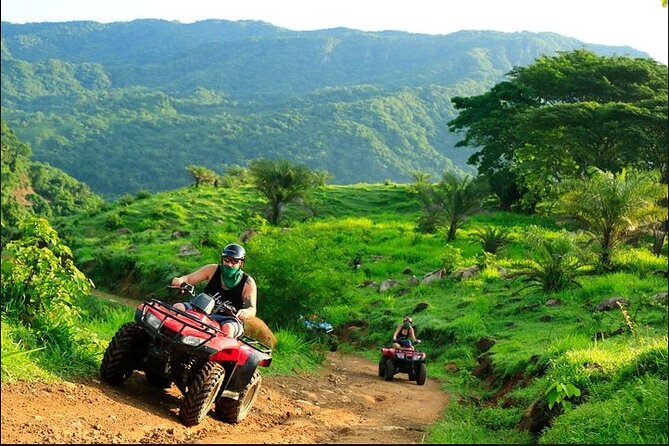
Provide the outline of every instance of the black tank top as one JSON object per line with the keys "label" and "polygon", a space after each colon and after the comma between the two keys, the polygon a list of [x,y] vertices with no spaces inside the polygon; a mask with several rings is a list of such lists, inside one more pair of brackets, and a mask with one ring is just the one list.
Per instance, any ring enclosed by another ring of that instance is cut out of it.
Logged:
{"label": "black tank top", "polygon": [[222,286],[221,269],[221,265],[218,265],[215,273],[204,288],[204,292],[212,296],[219,294],[221,302],[228,301],[238,310],[243,309],[242,291],[248,277],[248,274],[244,272],[241,280],[235,287],[226,290]]}
{"label": "black tank top", "polygon": [[[397,336],[397,339],[400,340],[410,339],[410,329],[407,329],[401,328]],[[404,330],[406,330],[406,333],[404,333]]]}

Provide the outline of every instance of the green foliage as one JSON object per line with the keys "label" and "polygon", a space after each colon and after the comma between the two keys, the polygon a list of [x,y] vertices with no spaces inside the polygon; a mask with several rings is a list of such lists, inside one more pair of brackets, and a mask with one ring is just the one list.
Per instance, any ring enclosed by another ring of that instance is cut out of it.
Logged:
{"label": "green foliage", "polygon": [[463,262],[462,250],[458,248],[451,245],[446,245],[443,249],[443,253],[441,257],[441,266],[447,274],[451,273],[461,266]]}
{"label": "green foliage", "polygon": [[487,178],[503,203],[507,202],[509,189],[499,186],[500,171],[514,190],[522,193],[525,206],[531,209],[542,199],[550,198],[555,192],[555,186],[566,178],[580,177],[589,166],[617,173],[625,168],[662,169],[664,179],[667,175],[666,153],[667,149],[667,67],[652,60],[617,56],[609,57],[599,56],[585,49],[578,49],[568,52],[564,51],[555,56],[544,54],[527,66],[516,66],[509,74],[510,79],[500,82],[484,94],[468,97],[453,97],[453,104],[461,113],[447,124],[452,131],[464,131],[465,137],[455,145],[481,148],[468,159],[471,164],[477,165],[479,173]]}
{"label": "green foliage", "polygon": [[275,237],[252,238],[247,247],[252,256],[249,267],[253,267],[258,285],[260,315],[277,326],[290,326],[298,323],[299,316],[314,313],[322,313],[323,308],[346,302],[355,284],[354,274],[347,260],[349,256],[347,247],[338,243],[337,238],[329,240],[322,238],[314,239],[311,232],[299,225],[287,232],[278,230]]}
{"label": "green foliage", "polygon": [[667,186],[660,184],[659,172],[637,171],[623,171],[616,175],[596,169],[592,169],[588,178],[565,182],[563,186],[565,190],[558,203],[557,212],[573,218],[582,223],[600,247],[600,262],[606,268],[610,268],[613,253],[626,237],[657,222],[667,220],[667,208],[659,205],[659,201],[667,196]]}
{"label": "green foliage", "polygon": [[48,218],[84,212],[96,212],[103,206],[102,198],[92,193],[89,187],[50,165],[31,161],[32,150],[29,146],[19,140],[3,119],[0,143],[2,152],[1,171],[1,199],[2,229],[0,233],[3,244],[8,240],[17,236],[17,230],[21,222],[29,216],[36,215]]}
{"label": "green foliage", "polygon": [[304,165],[292,163],[286,160],[255,159],[249,163],[249,169],[254,186],[264,195],[268,202],[267,219],[272,225],[277,225],[287,204],[300,200],[304,200],[309,189],[317,185],[322,177],[316,175]]}
{"label": "green foliage", "polygon": [[211,170],[203,166],[191,165],[186,167],[187,172],[192,176],[195,182],[194,186],[199,187],[200,185],[217,184],[220,178],[220,176]]}
{"label": "green foliage", "polygon": [[44,355],[59,374],[65,374],[90,367],[94,362],[99,347],[97,337],[92,333],[80,327],[81,309],[74,304],[75,297],[89,293],[90,287],[89,281],[74,265],[70,249],[61,242],[56,231],[52,229],[46,220],[41,218],[29,218],[21,227],[21,237],[5,246],[10,259],[5,263],[3,259],[2,278],[2,320],[12,320],[28,329],[32,340],[27,347],[31,349],[45,348]]}
{"label": "green foliage", "polygon": [[277,339],[277,347],[272,351],[273,361],[271,366],[262,372],[271,375],[286,375],[313,372],[324,359],[324,355],[320,349],[314,348],[313,343],[305,340],[303,336],[292,330],[289,329],[279,330],[274,333]]}
{"label": "green foliage", "polygon": [[426,443],[437,444],[531,444],[531,438],[528,433],[514,428],[515,422],[519,421],[520,413],[516,410],[504,410],[497,408],[483,408],[467,405],[455,401],[451,401],[448,412],[444,419],[429,428]]}
{"label": "green foliage", "polygon": [[3,313],[30,325],[37,324],[46,326],[63,324],[72,325],[78,309],[72,305],[72,299],[77,295],[87,293],[90,287],[88,280],[74,265],[70,248],[61,243],[59,236],[43,218],[29,218],[21,227],[22,238],[9,243],[5,248],[11,257],[6,268],[2,268],[2,277]]}
{"label": "green foliage", "polygon": [[550,408],[551,410],[556,403],[564,409],[570,409],[572,405],[568,398],[578,397],[581,395],[581,391],[577,387],[570,383],[566,383],[555,381],[548,388],[544,393],[548,401],[549,410]]}
{"label": "green foliage", "polygon": [[558,417],[540,438],[539,444],[667,444],[667,381],[650,376],[622,383],[611,397],[604,399],[595,398]]}
{"label": "green foliage", "polygon": [[495,226],[480,228],[476,233],[485,253],[496,254],[500,248],[502,248],[510,242],[509,236],[510,230],[506,228],[494,227]]}
{"label": "green foliage", "polygon": [[[263,197],[253,187],[218,188],[186,188],[123,204],[116,202],[97,214],[58,218],[59,225],[72,243],[73,256],[97,284],[126,298],[167,297],[165,286],[174,274],[193,270],[218,257],[220,246],[244,235],[248,255],[245,269],[257,279],[259,315],[271,326],[279,341],[269,373],[309,373],[323,360],[322,350],[305,340],[296,315],[317,313],[334,324],[344,349],[359,351],[374,359],[401,317],[412,313],[422,349],[428,352],[428,375],[454,396],[439,422],[427,433],[426,442],[525,443],[542,441],[542,434],[534,438],[516,427],[530,403],[546,399],[545,391],[553,382],[570,383],[582,391],[582,396],[568,398],[574,406],[551,418],[552,426],[593,404],[608,401],[620,406],[618,390],[643,394],[642,400],[661,408],[662,400],[655,401],[653,379],[667,379],[667,309],[653,297],[667,287],[665,277],[647,273],[655,268],[644,246],[625,245],[615,257],[622,270],[614,273],[599,271],[578,277],[582,286],[548,294],[539,287],[530,294],[518,295],[508,270],[521,259],[542,258],[540,239],[555,242],[566,234],[552,217],[501,212],[472,215],[455,240],[446,246],[442,236],[418,235],[412,230],[421,207],[408,185],[328,186],[314,190],[314,217],[279,229],[253,216]],[[504,258],[490,259],[490,267],[465,280],[446,279],[409,286],[410,273],[418,278],[443,266],[442,257],[449,253],[454,268],[478,262],[481,251],[477,233],[489,226],[510,231]],[[40,369],[57,371],[54,375],[95,373],[103,346],[70,354],[66,348],[46,348],[29,354],[8,356],[7,366],[26,357]],[[103,305],[100,299],[81,295],[72,305],[81,308],[80,328],[93,329],[103,341],[109,340],[117,328],[132,317],[132,309]],[[621,310],[603,312],[601,322],[593,321],[592,310],[599,301],[612,296],[625,296],[631,302],[625,307],[635,330],[633,337]],[[28,350],[44,346],[33,332],[11,320],[14,331],[15,349]],[[485,337],[496,342],[484,356],[492,362],[488,371],[478,379],[472,372],[481,362],[480,340]],[[640,438],[653,439],[662,434],[655,422],[647,431],[636,416],[629,415],[629,429],[640,432]],[[393,277],[400,285],[382,294],[369,284]],[[105,228],[104,221],[122,211],[123,230]],[[586,435],[577,424],[562,427],[575,435]],[[622,400],[633,412],[646,410],[627,398]],[[600,432],[613,432],[602,422],[591,425]],[[183,246],[196,248],[199,254],[181,255]],[[298,214],[288,205],[285,220]],[[573,243],[586,237],[575,232]],[[604,339],[594,337],[600,331],[607,333]],[[546,305],[549,300],[560,301],[560,305]],[[629,382],[639,382],[638,387],[627,388]],[[418,304],[427,304],[426,310],[418,311]],[[667,257],[654,260],[659,266]]]}
{"label": "green foliage", "polygon": [[420,232],[431,233],[436,231],[439,227],[444,226],[448,228],[446,238],[449,243],[454,240],[458,229],[467,219],[471,215],[480,210],[481,204],[485,195],[485,187],[479,179],[472,179],[469,175],[461,179],[450,173],[446,173],[441,181],[433,185],[425,183],[415,186],[420,200],[423,204],[423,214],[418,221],[417,225]]}
{"label": "green foliage", "polygon": [[514,272],[527,284],[522,288],[539,288],[546,293],[552,293],[561,291],[573,286],[580,286],[576,278],[587,273],[585,259],[585,254],[580,251],[575,238],[568,233],[563,232],[556,238],[544,238],[531,227],[526,236],[529,242],[533,247],[537,258],[517,263],[518,269]]}
{"label": "green foliage", "polygon": [[[457,116],[450,97],[479,94],[501,79],[513,67],[529,65],[537,56],[584,46],[583,42],[556,34],[526,33],[464,32],[449,36],[407,35],[395,33],[364,33],[341,29],[317,31],[308,36],[267,24],[212,21],[200,28],[174,22],[137,20],[129,23],[5,24],[3,30],[2,96],[3,116],[33,148],[37,158],[63,170],[108,198],[146,188],[153,191],[178,189],[191,181],[184,167],[194,160],[219,173],[228,165],[245,165],[254,158],[286,158],[307,164],[311,169],[331,171],[339,183],[409,181],[411,172],[419,169],[438,177],[446,170],[458,174],[475,173],[465,162],[472,150],[455,148],[457,140],[445,124]],[[585,45],[600,54],[619,53],[621,48]],[[313,70],[304,66],[323,58],[323,63]],[[643,58],[643,53],[627,48],[626,53]],[[226,50],[211,51],[212,45]],[[120,40],[134,45],[117,45]],[[151,47],[151,58],[144,53]]]}

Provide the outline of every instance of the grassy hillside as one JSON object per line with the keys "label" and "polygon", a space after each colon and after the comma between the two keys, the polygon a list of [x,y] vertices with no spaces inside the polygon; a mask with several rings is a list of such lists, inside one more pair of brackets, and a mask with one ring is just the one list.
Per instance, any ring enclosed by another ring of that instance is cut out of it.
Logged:
{"label": "grassy hillside", "polygon": [[[64,218],[58,228],[72,247],[77,261],[99,287],[134,298],[150,296],[172,299],[165,286],[173,275],[185,273],[216,259],[223,244],[239,241],[241,234],[250,229],[255,234],[243,242],[248,251],[247,271],[256,277],[259,285],[259,315],[276,330],[294,330],[298,313],[318,313],[335,324],[340,338],[352,348],[376,360],[379,347],[388,343],[394,328],[405,314],[412,314],[422,347],[428,354],[428,376],[443,381],[445,390],[455,395],[443,421],[430,432],[429,442],[457,443],[650,443],[667,443],[667,308],[666,291],[667,246],[659,258],[649,254],[650,241],[641,240],[634,246],[626,246],[614,259],[615,270],[603,275],[591,269],[576,279],[580,286],[550,294],[524,286],[513,273],[524,259],[541,259],[542,251],[530,243],[529,233],[540,233],[547,238],[557,238],[566,229],[551,218],[495,212],[477,215],[463,226],[453,243],[446,245],[444,234],[422,235],[413,230],[420,211],[408,185],[359,184],[351,186],[328,186],[315,192],[310,213],[297,208],[289,208],[290,226],[279,228],[267,227],[257,212],[261,199],[252,189],[190,188],[143,197],[126,197],[97,215]],[[476,232],[485,227],[507,228],[511,242],[494,256],[484,254]],[[412,285],[411,275],[421,281],[425,275],[444,267],[453,272],[440,280]],[[598,312],[595,306],[612,297],[625,298],[625,305]],[[477,265],[482,269],[470,277],[457,277],[458,270]],[[398,283],[386,292],[379,292],[379,283],[392,278]]]}

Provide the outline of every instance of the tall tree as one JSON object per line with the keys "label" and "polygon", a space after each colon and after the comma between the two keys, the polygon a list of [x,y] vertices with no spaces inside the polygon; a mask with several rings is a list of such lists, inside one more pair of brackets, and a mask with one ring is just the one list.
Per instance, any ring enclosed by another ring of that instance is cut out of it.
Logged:
{"label": "tall tree", "polygon": [[465,137],[456,145],[480,148],[467,162],[478,166],[480,173],[490,179],[501,170],[511,171],[519,183],[518,189],[545,197],[560,181],[584,174],[589,167],[616,172],[629,167],[658,169],[667,183],[667,67],[651,59],[634,59],[626,57],[602,57],[585,50],[575,50],[552,57],[542,56],[532,65],[514,68],[509,74],[510,80],[499,83],[488,92],[478,96],[453,98],[453,103],[461,114],[447,124],[452,131],[464,131]]}
{"label": "tall tree", "polygon": [[195,187],[198,187],[202,184],[207,184],[214,183],[218,178],[219,180],[219,175],[204,166],[190,165],[185,168],[195,181]]}

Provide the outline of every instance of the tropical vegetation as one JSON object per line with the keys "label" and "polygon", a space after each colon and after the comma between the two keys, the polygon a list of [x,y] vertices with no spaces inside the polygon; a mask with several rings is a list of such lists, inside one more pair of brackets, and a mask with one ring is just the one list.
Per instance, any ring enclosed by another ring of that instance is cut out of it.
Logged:
{"label": "tropical vegetation", "polygon": [[[327,185],[329,174],[286,159],[257,157],[246,166],[229,165],[216,184],[193,177],[195,184],[157,193],[142,188],[101,204],[93,193],[77,195],[80,204],[72,205],[68,186],[54,195],[44,193],[46,206],[30,206],[40,198],[23,192],[44,179],[42,174],[30,176],[31,150],[3,123],[2,382],[24,378],[50,380],[95,376],[103,350],[117,328],[132,317],[132,307],[99,299],[100,290],[137,302],[150,297],[175,301],[166,285],[171,278],[218,258],[221,245],[242,242],[248,251],[246,267],[258,283],[260,317],[276,332],[278,342],[270,374],[316,370],[324,356],[316,341],[309,341],[299,323],[300,314],[317,313],[336,325],[344,350],[375,359],[400,319],[409,314],[429,356],[428,375],[453,396],[441,420],[428,430],[427,443],[668,443],[667,242],[658,235],[667,219],[666,131],[667,115],[667,68],[650,61],[617,57],[604,58],[582,50],[539,58],[536,64],[512,70],[510,79],[493,86],[486,94],[452,99],[461,112],[450,126],[465,133],[460,145],[475,151],[471,160],[481,173],[474,177],[442,169],[438,182],[431,183],[429,171],[410,169],[414,184],[385,182]],[[180,169],[206,177],[208,167],[185,162]],[[53,206],[59,196],[66,205]]]}

